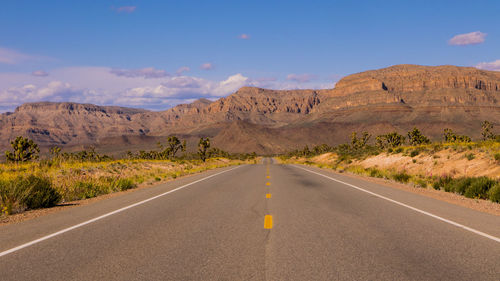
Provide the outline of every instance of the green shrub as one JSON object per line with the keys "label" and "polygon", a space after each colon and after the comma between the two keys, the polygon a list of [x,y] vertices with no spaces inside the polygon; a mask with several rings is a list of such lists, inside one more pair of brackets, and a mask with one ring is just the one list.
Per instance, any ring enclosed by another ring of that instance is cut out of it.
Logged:
{"label": "green shrub", "polygon": [[406,183],[408,182],[411,177],[411,176],[407,174],[407,173],[403,171],[404,172],[398,172],[393,174],[392,177],[395,180],[399,182]]}
{"label": "green shrub", "polygon": [[500,183],[498,183],[490,189],[489,194],[489,199],[493,202],[495,202],[500,203]]}
{"label": "green shrub", "polygon": [[500,161],[500,153],[496,153],[495,155],[494,153],[494,158],[496,161]]}
{"label": "green shrub", "polygon": [[131,179],[125,179],[121,178],[116,181],[115,180],[114,187],[115,187],[122,191],[126,190],[137,187]]}
{"label": "green shrub", "polygon": [[463,195],[469,198],[476,198],[487,199],[489,190],[495,185],[498,183],[494,180],[490,179],[486,177],[478,177],[480,178],[475,178],[472,182],[466,189]]}
{"label": "green shrub", "polygon": [[61,199],[61,195],[52,186],[50,180],[44,177],[32,175],[26,176],[18,176],[12,180],[0,182],[0,206],[3,212],[8,214],[29,209],[35,209],[55,206]]}
{"label": "green shrub", "polygon": [[439,190],[443,188],[450,182],[453,180],[450,176],[448,176],[444,175],[446,176],[439,177],[433,182],[432,186],[435,190]]}
{"label": "green shrub", "polygon": [[396,149],[395,152],[395,153],[399,153],[403,152],[403,148],[400,147]]}
{"label": "green shrub", "polygon": [[382,178],[383,178],[383,173],[379,170],[375,168],[368,168],[367,171],[371,177]]}
{"label": "green shrub", "polygon": [[470,154],[466,154],[465,157],[470,161],[474,159],[475,157],[476,156],[472,153],[468,153]]}
{"label": "green shrub", "polygon": [[450,180],[446,185],[445,183],[444,190],[447,192],[452,192],[457,193],[462,195],[464,194],[466,189],[470,186],[473,180],[473,178],[467,177],[463,178],[455,179]]}
{"label": "green shrub", "polygon": [[19,184],[23,185],[27,192],[27,196],[23,198],[22,203],[29,209],[43,208],[52,207],[56,205],[61,199],[60,195],[52,185],[52,184],[48,178],[33,176],[35,175],[31,175],[21,180]]}
{"label": "green shrub", "polygon": [[411,157],[415,157],[415,156],[419,155],[420,151],[416,150],[412,150],[414,151],[411,151],[410,155]]}
{"label": "green shrub", "polygon": [[107,192],[101,192],[101,189],[94,183],[92,182],[78,181],[72,186],[71,190],[65,199],[69,201],[83,199],[92,198]]}
{"label": "green shrub", "polygon": [[416,163],[418,161],[416,159],[412,159],[412,163]]}
{"label": "green shrub", "polygon": [[419,179],[415,179],[415,181],[414,181],[416,186],[424,188],[428,187],[427,186],[427,181],[424,179],[417,178]]}

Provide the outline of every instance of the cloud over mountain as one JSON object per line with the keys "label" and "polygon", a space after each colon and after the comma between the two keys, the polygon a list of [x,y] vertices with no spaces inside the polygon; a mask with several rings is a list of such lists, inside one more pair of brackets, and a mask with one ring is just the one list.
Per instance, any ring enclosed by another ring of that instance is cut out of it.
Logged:
{"label": "cloud over mountain", "polygon": [[496,71],[500,71],[500,59],[495,61],[489,62],[482,62],[476,65],[475,67],[480,69]]}

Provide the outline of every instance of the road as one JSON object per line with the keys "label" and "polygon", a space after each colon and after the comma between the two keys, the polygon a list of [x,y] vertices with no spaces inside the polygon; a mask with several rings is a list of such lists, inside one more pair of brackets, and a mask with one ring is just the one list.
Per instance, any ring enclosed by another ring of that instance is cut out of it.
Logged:
{"label": "road", "polygon": [[20,223],[0,227],[0,280],[500,280],[500,217],[479,212],[400,190],[306,166],[273,164],[271,159],[265,159],[264,163],[214,170],[86,205],[69,209]]}

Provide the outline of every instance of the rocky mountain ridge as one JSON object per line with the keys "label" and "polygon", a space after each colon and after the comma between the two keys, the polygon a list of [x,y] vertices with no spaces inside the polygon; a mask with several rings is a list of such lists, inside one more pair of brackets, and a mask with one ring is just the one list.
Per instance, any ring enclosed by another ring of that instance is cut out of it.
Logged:
{"label": "rocky mountain ridge", "polygon": [[0,149],[5,149],[9,141],[19,135],[28,136],[44,147],[56,145],[74,147],[93,144],[105,148],[106,144],[123,151],[129,150],[125,146],[142,145],[146,147],[170,134],[178,134],[194,140],[201,136],[213,137],[215,145],[232,152],[245,152],[272,153],[281,152],[305,145],[327,143],[332,145],[346,141],[352,131],[366,130],[374,134],[395,130],[403,132],[417,126],[432,138],[439,138],[444,128],[448,127],[474,137],[479,136],[480,124],[484,119],[500,126],[500,73],[467,67],[439,66],[398,65],[378,70],[373,70],[346,76],[337,83],[334,89],[314,90],[273,90],[251,87],[243,87],[233,94],[215,101],[201,99],[189,104],[183,104],[167,110],[158,112],[129,108],[70,103],[29,103],[18,107],[15,112],[0,114]]}

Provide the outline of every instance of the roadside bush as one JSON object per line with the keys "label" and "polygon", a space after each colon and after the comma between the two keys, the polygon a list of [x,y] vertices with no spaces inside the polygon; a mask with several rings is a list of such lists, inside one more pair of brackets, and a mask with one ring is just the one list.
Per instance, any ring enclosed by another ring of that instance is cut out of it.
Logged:
{"label": "roadside bush", "polygon": [[449,176],[441,176],[443,177],[439,177],[433,182],[432,187],[436,190],[444,189],[446,185],[452,181],[453,179]]}
{"label": "roadside bush", "polygon": [[424,179],[419,178],[414,180],[415,185],[419,187],[426,188],[427,186],[427,181]]}
{"label": "roadside bush", "polygon": [[383,173],[379,170],[375,168],[371,167],[373,168],[368,168],[367,171],[369,173],[370,177],[382,178],[384,177]]}
{"label": "roadside bush", "polygon": [[[130,179],[124,179],[122,178],[115,181],[114,186],[115,187],[120,190],[122,191],[134,188],[136,186],[132,180]],[[161,180],[160,178],[156,178],[155,180],[157,179],[157,181]]]}
{"label": "roadside bush", "polygon": [[500,183],[498,183],[490,189],[489,194],[489,199],[493,202],[495,202],[500,203]]}
{"label": "roadside bush", "polygon": [[403,171],[404,172],[398,172],[393,174],[392,177],[395,180],[399,182],[406,183],[408,182],[411,177],[410,175]]}
{"label": "roadside bush", "polygon": [[486,177],[479,177],[481,178],[476,178],[472,181],[471,185],[467,187],[463,195],[469,198],[475,198],[488,199],[488,193],[489,191],[497,182],[493,180]]}
{"label": "roadside bush", "polygon": [[70,192],[66,196],[65,200],[70,201],[84,199],[96,197],[96,196],[107,193],[108,192],[102,192],[98,185],[92,182],[88,181],[77,181],[72,187]]}
{"label": "roadside bush", "polygon": [[446,184],[445,183],[444,190],[447,192],[452,192],[457,193],[462,195],[464,194],[466,189],[470,186],[473,180],[473,178],[467,177],[463,178],[453,179]]}
{"label": "roadside bush", "polygon": [[33,209],[51,207],[56,205],[61,199],[61,195],[52,186],[51,182],[47,178],[33,175],[26,176],[19,176],[9,180],[0,182],[0,206],[3,213],[9,214],[26,210],[27,209]]}
{"label": "roadside bush", "polygon": [[433,187],[436,189],[442,188],[447,192],[453,192],[458,194],[463,195],[469,198],[477,198],[486,199],[490,198],[491,193],[495,196],[497,191],[490,191],[499,184],[497,181],[486,177],[465,177],[454,179],[447,177],[442,177],[438,181],[434,182]]}

